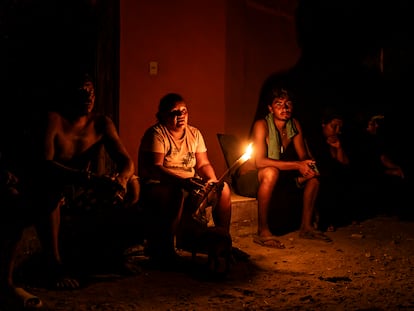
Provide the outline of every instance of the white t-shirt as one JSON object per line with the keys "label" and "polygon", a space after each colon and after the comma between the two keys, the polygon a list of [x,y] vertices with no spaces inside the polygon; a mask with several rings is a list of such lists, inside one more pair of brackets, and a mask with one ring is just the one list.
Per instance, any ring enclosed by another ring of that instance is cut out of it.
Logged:
{"label": "white t-shirt", "polygon": [[[179,140],[174,139],[165,126],[158,123],[147,130],[141,142],[140,151],[145,152],[163,153],[165,155],[163,164],[166,169],[183,178],[195,177],[195,171],[196,161],[195,154],[208,151],[207,150],[204,139],[200,131],[193,126],[187,125],[183,138]],[[144,168],[140,172],[140,178],[149,179],[154,179],[150,176],[144,176],[148,174],[148,172],[145,168],[145,163],[140,163],[140,167]]]}

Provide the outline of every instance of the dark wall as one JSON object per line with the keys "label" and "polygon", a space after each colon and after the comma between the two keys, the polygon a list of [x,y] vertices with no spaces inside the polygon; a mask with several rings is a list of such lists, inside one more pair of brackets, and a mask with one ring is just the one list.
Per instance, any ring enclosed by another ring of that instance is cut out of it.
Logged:
{"label": "dark wall", "polygon": [[0,98],[1,105],[0,126],[2,144],[20,156],[22,150],[30,149],[30,142],[42,126],[43,117],[48,109],[60,109],[69,90],[79,79],[80,74],[87,72],[94,78],[97,97],[97,109],[114,117],[117,124],[118,72],[119,1],[115,0],[7,0],[0,2]]}
{"label": "dark wall", "polygon": [[328,107],[339,111],[346,117],[349,133],[357,135],[357,130],[365,126],[366,118],[374,114],[385,114],[388,137],[394,155],[407,170],[412,171],[408,141],[411,130],[411,118],[409,113],[412,102],[411,88],[413,83],[414,49],[409,46],[414,34],[413,19],[408,0],[376,2],[370,1],[326,1],[299,1],[296,18],[299,44],[302,49],[301,59],[291,71],[271,75],[263,86],[263,93],[274,83],[282,83],[292,90],[296,98],[294,109],[295,115],[306,129],[320,125],[321,115]]}
{"label": "dark wall", "polygon": [[[400,109],[393,112],[389,104],[389,95],[393,96],[397,93],[404,93],[408,91],[405,85],[410,84],[414,62],[412,55],[413,49],[409,45],[414,33],[413,20],[409,0],[375,2],[373,1],[334,1],[320,0],[318,1],[300,1],[297,13],[298,39],[303,51],[302,59],[298,68],[306,78],[306,83],[312,83],[310,89],[315,90],[313,98],[323,100],[326,94],[344,99],[343,108],[353,111],[357,109],[373,111],[386,111],[390,113],[399,113]],[[394,90],[390,95],[389,88]]]}

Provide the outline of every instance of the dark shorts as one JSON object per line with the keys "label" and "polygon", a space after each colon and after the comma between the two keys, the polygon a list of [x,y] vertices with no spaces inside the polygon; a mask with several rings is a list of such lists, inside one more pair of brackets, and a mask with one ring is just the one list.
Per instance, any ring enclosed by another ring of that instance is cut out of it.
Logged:
{"label": "dark shorts", "polygon": [[53,198],[51,204],[53,205],[58,203],[61,198],[64,198],[63,208],[76,213],[79,212],[91,211],[97,209],[104,209],[122,206],[125,195],[124,190],[119,184],[108,176],[100,176],[84,182],[63,185],[59,188],[51,189],[48,193]]}

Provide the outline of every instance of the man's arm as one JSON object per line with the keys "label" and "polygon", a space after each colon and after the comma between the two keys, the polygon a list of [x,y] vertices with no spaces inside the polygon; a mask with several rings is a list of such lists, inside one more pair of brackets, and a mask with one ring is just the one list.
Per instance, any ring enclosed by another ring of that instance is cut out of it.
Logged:
{"label": "man's arm", "polygon": [[350,163],[349,160],[348,156],[345,151],[342,145],[341,139],[338,136],[334,135],[336,136],[331,136],[327,138],[326,143],[330,146],[330,150],[333,158],[343,165],[347,165]]}
{"label": "man's arm", "polygon": [[79,175],[78,173],[74,173],[54,160],[56,151],[55,150],[55,138],[58,132],[62,127],[62,118],[59,113],[53,112],[48,112],[47,116],[46,125],[43,136],[42,147],[41,160],[44,166],[42,166],[43,170],[42,173],[46,173],[50,180],[55,180],[64,176],[71,179],[78,177]]}
{"label": "man's arm", "polygon": [[207,152],[199,152],[195,154],[196,160],[196,170],[198,174],[201,178],[207,182],[214,182],[218,181],[216,176],[215,171],[208,158]]}
{"label": "man's arm", "polygon": [[398,176],[402,178],[404,178],[404,173],[401,167],[392,161],[393,160],[389,157],[388,157],[384,152],[380,157],[381,162],[383,165],[385,169],[385,173],[388,175],[393,175]]}
{"label": "man's arm", "polygon": [[276,160],[268,158],[267,153],[267,126],[265,120],[259,120],[254,123],[252,134],[254,153],[256,167],[259,169],[267,167],[274,167],[280,170],[298,170],[302,175],[309,174],[313,172],[309,165],[315,161],[311,160],[299,161],[290,161]]}
{"label": "man's arm", "polygon": [[43,145],[42,156],[44,160],[48,160],[52,161],[54,159],[55,153],[55,138],[57,131],[57,129],[61,127],[61,117],[58,113],[54,112],[49,112],[47,116],[47,124],[44,135],[43,140]]}
{"label": "man's arm", "polygon": [[104,145],[106,150],[111,158],[114,162],[116,166],[118,173],[117,177],[117,181],[126,189],[128,180],[133,176],[135,168],[134,164],[126,148],[122,142],[119,136],[115,126],[113,122],[109,117],[105,117],[105,130]]}

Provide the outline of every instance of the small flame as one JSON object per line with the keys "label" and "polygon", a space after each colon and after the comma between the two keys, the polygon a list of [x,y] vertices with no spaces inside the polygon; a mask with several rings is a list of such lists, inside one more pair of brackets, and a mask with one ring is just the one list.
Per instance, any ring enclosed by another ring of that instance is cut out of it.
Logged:
{"label": "small flame", "polygon": [[242,160],[245,161],[249,160],[251,157],[253,150],[252,143],[250,143],[247,147],[245,152],[241,157]]}

